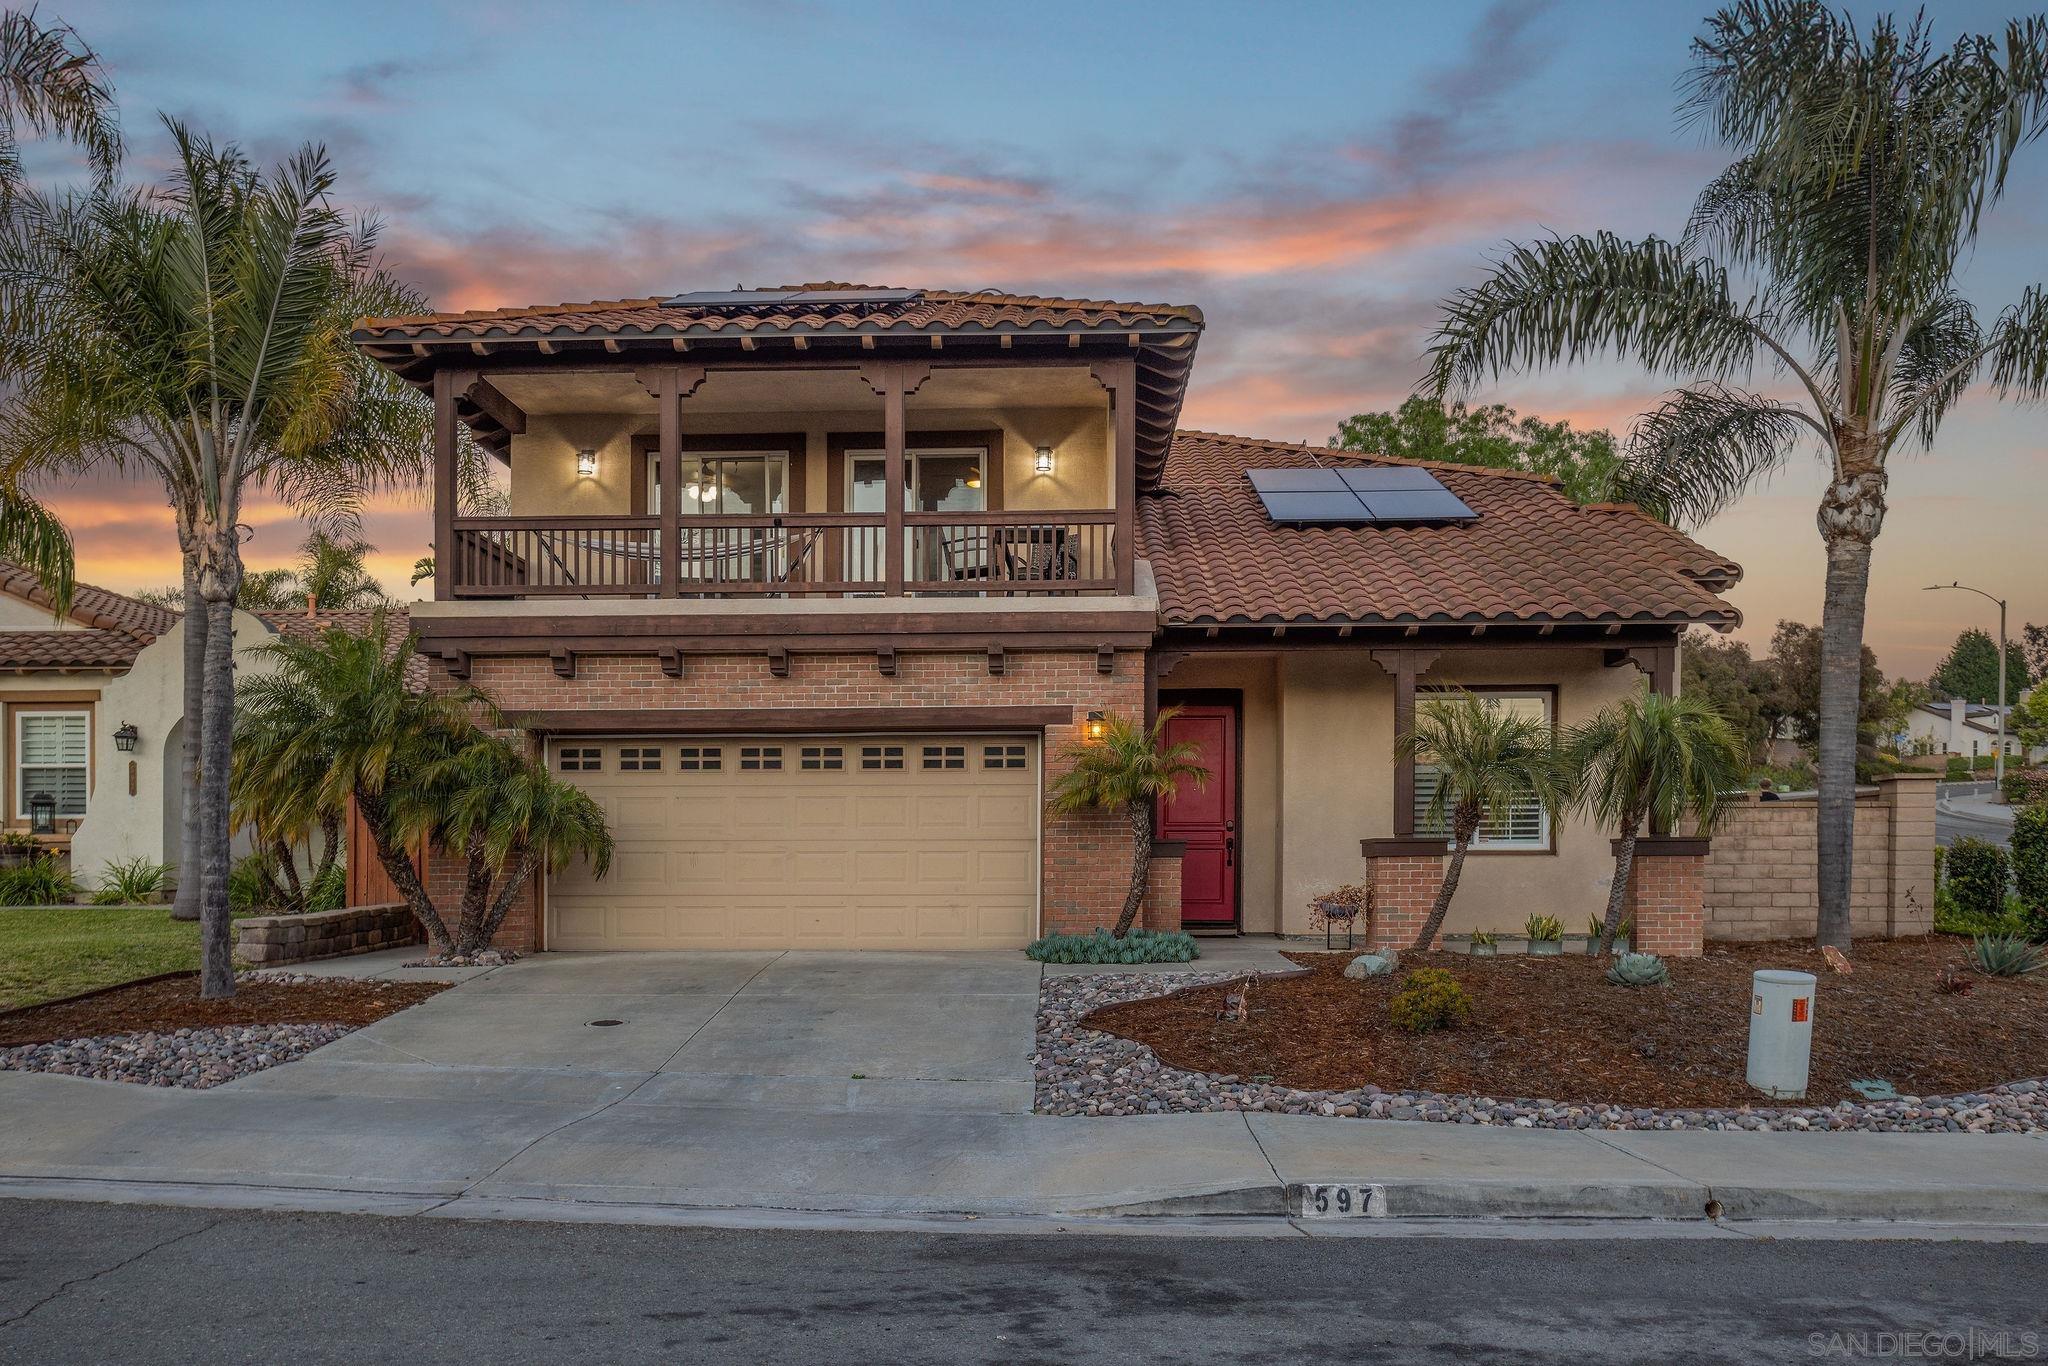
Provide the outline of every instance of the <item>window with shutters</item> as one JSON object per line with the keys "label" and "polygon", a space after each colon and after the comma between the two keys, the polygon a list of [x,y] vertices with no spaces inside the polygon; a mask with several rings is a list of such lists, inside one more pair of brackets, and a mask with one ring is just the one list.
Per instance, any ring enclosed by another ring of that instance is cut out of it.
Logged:
{"label": "window with shutters", "polygon": [[15,755],[17,819],[28,820],[30,801],[39,793],[48,793],[55,802],[55,816],[60,819],[81,817],[86,813],[89,788],[90,714],[80,711],[20,712],[16,715]]}
{"label": "window with shutters", "polygon": [[[1525,799],[1512,802],[1505,813],[1497,813],[1483,822],[1471,845],[1473,850],[1548,850],[1551,846],[1551,817],[1540,801],[1532,794]],[[1449,820],[1431,821],[1426,814],[1437,789],[1438,777],[1436,770],[1426,763],[1417,763],[1415,778],[1415,829],[1418,837],[1449,838]],[[1547,692],[1478,692],[1478,697],[1490,708],[1506,708],[1552,724],[1552,696]]]}

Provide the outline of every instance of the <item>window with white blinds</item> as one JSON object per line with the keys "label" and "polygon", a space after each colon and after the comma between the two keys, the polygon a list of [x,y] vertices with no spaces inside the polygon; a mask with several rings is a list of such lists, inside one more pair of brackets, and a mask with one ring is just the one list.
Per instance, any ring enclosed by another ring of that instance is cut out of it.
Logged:
{"label": "window with white blinds", "polygon": [[17,713],[14,756],[17,819],[28,819],[31,799],[45,791],[54,798],[57,818],[80,818],[86,813],[89,782],[89,713],[82,711]]}
{"label": "window with white blinds", "polygon": [[[1513,802],[1507,811],[1485,819],[1472,844],[1473,849],[1549,849],[1551,839],[1550,814],[1532,793],[1527,799]],[[1449,838],[1448,821],[1431,821],[1426,813],[1436,791],[1438,776],[1432,765],[1416,765],[1414,817],[1417,835],[1438,838]],[[1513,693],[1491,692],[1478,695],[1489,708],[1508,709],[1550,723],[1551,696],[1546,692]]]}

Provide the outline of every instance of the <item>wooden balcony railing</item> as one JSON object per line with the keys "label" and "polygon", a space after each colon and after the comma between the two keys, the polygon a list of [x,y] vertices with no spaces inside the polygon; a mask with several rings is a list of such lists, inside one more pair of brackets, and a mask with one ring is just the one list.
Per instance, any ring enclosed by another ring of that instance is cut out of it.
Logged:
{"label": "wooden balcony railing", "polygon": [[[683,517],[678,528],[675,592],[664,592],[660,518],[653,516],[460,517],[453,519],[450,596],[468,598],[639,596],[721,597],[885,595],[889,590],[888,529],[882,514],[794,513],[777,515]],[[1051,510],[959,513],[905,513],[902,592],[979,595],[1100,593],[1115,591],[1118,569],[1114,511]]]}

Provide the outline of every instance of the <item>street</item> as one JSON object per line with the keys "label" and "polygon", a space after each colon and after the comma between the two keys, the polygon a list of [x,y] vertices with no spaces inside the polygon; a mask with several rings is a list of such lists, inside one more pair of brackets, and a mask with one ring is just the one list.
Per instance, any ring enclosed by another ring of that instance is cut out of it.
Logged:
{"label": "street", "polygon": [[2009,846],[2014,831],[2009,808],[1993,804],[1998,789],[1995,782],[1939,783],[1937,791],[1936,843],[1944,848],[1965,837],[1977,838],[1994,844]]}
{"label": "street", "polygon": [[1423,1361],[1452,1348],[1473,1359],[1534,1361],[1845,1360],[1881,1355],[1962,1357],[1961,1344],[1975,1340],[1979,1355],[2041,1356],[2048,1330],[2037,1288],[2048,1281],[2048,1244],[2004,1242],[1776,1241],[1707,1235],[1687,1238],[1059,1236],[726,1230],[484,1222],[0,1201],[0,1360],[24,1363],[193,1362],[764,1362]]}

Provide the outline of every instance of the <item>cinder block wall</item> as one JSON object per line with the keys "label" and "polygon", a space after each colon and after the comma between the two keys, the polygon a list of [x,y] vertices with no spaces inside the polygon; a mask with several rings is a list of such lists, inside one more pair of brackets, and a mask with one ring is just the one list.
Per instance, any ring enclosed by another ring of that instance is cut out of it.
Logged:
{"label": "cinder block wall", "polygon": [[[1706,938],[1746,940],[1808,937],[1814,932],[1818,912],[1816,804],[1811,800],[1750,801],[1728,812],[1714,834],[1705,869]],[[1852,934],[1861,936],[1924,934],[1932,930],[1935,784],[1932,775],[1892,776],[1858,792],[1855,817],[1851,900]]]}

